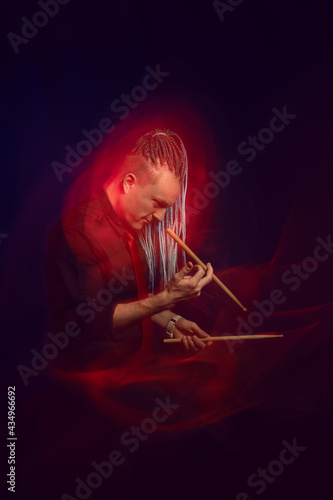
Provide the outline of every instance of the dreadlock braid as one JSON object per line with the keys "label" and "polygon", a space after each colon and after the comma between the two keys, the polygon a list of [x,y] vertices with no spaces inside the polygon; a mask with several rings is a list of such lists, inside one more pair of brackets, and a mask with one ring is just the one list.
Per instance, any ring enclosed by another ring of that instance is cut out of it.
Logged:
{"label": "dreadlock braid", "polygon": [[158,159],[162,165],[166,163],[171,171],[173,171],[178,179],[182,181],[184,177],[187,162],[185,149],[181,140],[177,134],[169,130],[163,131],[159,129],[154,129],[140,138],[137,142],[135,147],[132,152],[136,154],[141,154],[146,160],[150,160],[155,165]]}
{"label": "dreadlock braid", "polygon": [[[139,239],[145,252],[149,270],[149,286],[150,290],[154,291],[156,281],[160,283],[159,290],[164,289],[166,285],[178,270],[178,251],[177,244],[166,232],[166,228],[171,228],[184,242],[186,237],[186,226],[185,203],[188,175],[188,166],[186,150],[183,143],[177,134],[169,130],[154,129],[140,138],[132,151],[135,154],[141,154],[146,160],[156,164],[159,159],[161,165],[167,165],[170,171],[174,172],[177,179],[179,179],[181,186],[180,194],[173,206],[168,208],[162,222],[155,221],[143,227],[139,234]],[[186,257],[185,252],[181,249],[181,259],[184,265],[186,262]],[[158,241],[160,252],[158,256],[155,247]]]}

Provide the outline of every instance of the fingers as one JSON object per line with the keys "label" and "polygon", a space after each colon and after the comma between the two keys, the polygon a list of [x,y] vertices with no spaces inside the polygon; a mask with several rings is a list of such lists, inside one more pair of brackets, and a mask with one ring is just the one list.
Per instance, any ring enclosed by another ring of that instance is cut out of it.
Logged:
{"label": "fingers", "polygon": [[199,351],[199,349],[203,349],[207,346],[211,346],[213,343],[212,341],[208,342],[204,342],[197,337],[198,336],[192,335],[194,336],[184,336],[183,335],[182,340],[184,346],[188,351],[191,347],[194,351]]}
{"label": "fingers", "polygon": [[188,338],[185,336],[183,336],[182,339],[183,344],[186,349],[188,350],[189,348],[188,342]]}
{"label": "fingers", "polygon": [[[191,336],[187,335],[183,335],[182,340],[183,344],[186,349],[192,348],[193,350],[197,351],[204,348],[208,345],[212,345],[212,342],[203,342],[195,333]],[[203,338],[204,337],[209,337],[206,333],[201,330],[202,331],[198,334]],[[200,331],[200,329],[198,326],[198,330]]]}
{"label": "fingers", "polygon": [[195,323],[193,323],[191,327],[194,334],[202,338],[206,338],[211,336],[209,335],[203,330]]}
{"label": "fingers", "polygon": [[[195,335],[191,338],[193,339],[193,343],[195,343],[195,346],[199,348],[201,348],[201,349],[206,347],[206,343],[205,343],[201,340]],[[197,348],[196,350],[198,350]]]}
{"label": "fingers", "polygon": [[202,278],[199,283],[202,288],[212,281],[213,273],[213,269],[211,263],[207,263],[207,268],[205,277]]}
{"label": "fingers", "polygon": [[194,341],[194,337],[184,335],[182,338],[182,341],[184,346],[187,350],[191,348],[195,351],[197,351],[199,350],[197,346],[196,348],[196,342]]}
{"label": "fingers", "polygon": [[190,280],[193,284],[195,288],[200,289],[201,289],[209,283],[212,279],[213,273],[213,269],[211,263],[207,263],[207,267],[206,271],[200,266],[194,266],[198,268],[197,272],[194,274]]}
{"label": "fingers", "polygon": [[[212,280],[213,273],[213,269],[210,263],[207,264],[206,271],[199,265],[194,266],[192,262],[189,261],[179,272],[174,275],[173,279],[169,282],[168,286],[171,291],[177,294],[178,300],[187,300],[194,297],[199,297],[202,289],[206,285]],[[180,293],[180,298],[178,297]]]}
{"label": "fingers", "polygon": [[192,271],[195,271],[195,273],[192,277],[191,275],[191,281],[194,283],[198,283],[202,278],[205,274],[205,270],[199,265],[195,265],[194,267],[193,265]]}
{"label": "fingers", "polygon": [[188,350],[191,348],[196,351],[197,351],[204,348],[208,346],[209,347],[213,345],[213,341],[204,342],[194,335],[195,336],[184,336],[183,335],[182,340],[184,347]]}
{"label": "fingers", "polygon": [[178,281],[180,281],[185,277],[191,273],[193,268],[193,263],[189,261],[179,272],[175,274],[174,278]]}
{"label": "fingers", "polygon": [[193,323],[192,327],[193,335],[192,337],[193,341],[197,347],[202,348],[207,347],[205,346],[210,346],[214,343],[212,341],[204,342],[200,339],[211,337],[207,333],[200,328],[196,323]]}
{"label": "fingers", "polygon": [[202,339],[211,337],[194,322],[191,322],[182,318],[179,322],[179,326],[185,330],[186,334],[182,333],[181,331],[177,331],[178,329],[176,325],[176,336],[181,336],[182,341],[183,345],[187,350],[190,349],[197,351],[213,344],[212,340],[204,342]]}
{"label": "fingers", "polygon": [[200,350],[196,347],[196,342],[195,344],[194,339],[193,337],[188,337],[188,343],[191,348],[195,351],[196,351]]}

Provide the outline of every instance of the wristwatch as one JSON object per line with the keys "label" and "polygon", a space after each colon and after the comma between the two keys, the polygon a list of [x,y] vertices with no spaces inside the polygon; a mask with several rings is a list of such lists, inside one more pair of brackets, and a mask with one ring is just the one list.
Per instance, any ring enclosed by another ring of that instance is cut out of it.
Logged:
{"label": "wristwatch", "polygon": [[174,327],[178,320],[182,319],[182,316],[178,315],[176,315],[172,317],[168,324],[166,329],[166,333],[171,337],[169,338],[173,338],[173,331]]}

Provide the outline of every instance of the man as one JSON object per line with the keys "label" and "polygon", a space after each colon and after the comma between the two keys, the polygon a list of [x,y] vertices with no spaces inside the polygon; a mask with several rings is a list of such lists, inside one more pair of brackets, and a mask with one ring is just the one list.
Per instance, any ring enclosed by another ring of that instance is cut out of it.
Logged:
{"label": "man", "polygon": [[49,294],[54,328],[63,328],[64,322],[79,321],[81,333],[71,344],[71,352],[76,351],[77,356],[90,361],[95,353],[105,348],[101,342],[103,333],[108,339],[117,359],[137,351],[143,343],[150,344],[153,329],[163,331],[165,336],[180,337],[185,348],[197,350],[207,345],[200,339],[208,335],[196,324],[176,314],[170,310],[180,303],[199,296],[203,287],[212,280],[213,270],[211,264],[207,263],[207,272],[189,262],[177,272],[179,250],[164,229],[170,227],[181,236],[185,237],[185,199],[187,180],[187,161],[186,152],[182,142],[176,134],[169,131],[153,130],[139,139],[135,147],[112,172],[101,191],[72,209],[55,229],[50,239],[48,265]]}

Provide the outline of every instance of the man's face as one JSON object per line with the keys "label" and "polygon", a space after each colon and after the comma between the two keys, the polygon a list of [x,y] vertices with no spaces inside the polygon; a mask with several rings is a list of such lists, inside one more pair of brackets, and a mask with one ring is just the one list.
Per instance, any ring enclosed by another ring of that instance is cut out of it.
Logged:
{"label": "man's face", "polygon": [[129,174],[126,177],[124,183],[124,193],[121,198],[121,215],[126,224],[134,231],[138,231],[142,229],[144,225],[156,220],[161,221],[163,220],[167,209],[174,204],[180,193],[180,183],[173,172],[166,166],[160,169],[162,170],[158,173],[157,182],[153,184],[150,182],[144,185],[140,181],[135,175]]}

